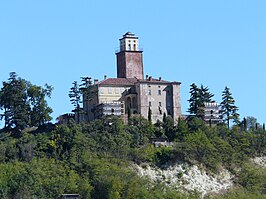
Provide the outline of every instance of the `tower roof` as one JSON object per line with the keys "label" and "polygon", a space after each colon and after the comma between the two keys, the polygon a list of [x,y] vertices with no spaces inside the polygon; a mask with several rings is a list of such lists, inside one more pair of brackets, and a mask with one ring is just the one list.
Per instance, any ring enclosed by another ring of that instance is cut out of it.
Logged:
{"label": "tower roof", "polygon": [[137,38],[139,37],[135,36],[135,34],[131,32],[127,31],[129,32],[126,32],[123,36],[123,38]]}

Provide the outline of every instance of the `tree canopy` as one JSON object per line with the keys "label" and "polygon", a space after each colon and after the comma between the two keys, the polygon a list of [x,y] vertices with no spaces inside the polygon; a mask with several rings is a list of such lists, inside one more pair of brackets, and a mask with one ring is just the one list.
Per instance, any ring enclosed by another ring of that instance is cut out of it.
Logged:
{"label": "tree canopy", "polygon": [[42,87],[34,85],[27,81],[17,76],[16,72],[11,72],[8,81],[3,81],[3,85],[0,91],[0,107],[3,111],[0,119],[3,119],[5,124],[5,128],[9,129],[13,129],[19,131],[23,130],[26,127],[34,126],[38,126],[44,124],[52,119],[50,115],[52,113],[52,109],[49,107],[45,98],[47,97],[51,97],[52,87],[46,84]]}

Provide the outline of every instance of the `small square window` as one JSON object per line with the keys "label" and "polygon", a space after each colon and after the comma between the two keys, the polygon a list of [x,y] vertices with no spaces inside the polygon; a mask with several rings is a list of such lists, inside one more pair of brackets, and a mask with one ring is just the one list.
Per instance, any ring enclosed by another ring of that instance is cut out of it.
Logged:
{"label": "small square window", "polygon": [[153,106],[152,105],[151,101],[149,101],[149,107]]}
{"label": "small square window", "polygon": [[148,95],[151,95],[151,90],[148,90]]}
{"label": "small square window", "polygon": [[161,95],[161,90],[158,90],[158,95]]}
{"label": "small square window", "polygon": [[161,101],[160,103],[159,101],[159,107],[163,106],[162,105]]}

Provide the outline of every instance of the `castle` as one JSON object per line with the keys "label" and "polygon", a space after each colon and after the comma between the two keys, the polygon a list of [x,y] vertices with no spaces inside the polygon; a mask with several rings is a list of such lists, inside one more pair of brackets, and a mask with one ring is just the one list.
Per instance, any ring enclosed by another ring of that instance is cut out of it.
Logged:
{"label": "castle", "polygon": [[116,51],[117,67],[117,78],[108,78],[105,76],[103,80],[99,82],[96,78],[92,82],[90,77],[87,83],[82,89],[83,112],[86,113],[79,117],[81,121],[90,121],[108,115],[114,115],[119,116],[125,119],[129,115],[138,115],[148,119],[148,113],[151,112],[151,117],[153,124],[158,120],[162,121],[164,114],[171,116],[176,123],[181,114],[180,82],[172,82],[164,80],[161,78],[156,79],[151,76],[144,76],[143,60],[142,49],[139,48],[139,40],[137,36],[131,32],[127,32],[120,40],[120,47],[117,53]]}

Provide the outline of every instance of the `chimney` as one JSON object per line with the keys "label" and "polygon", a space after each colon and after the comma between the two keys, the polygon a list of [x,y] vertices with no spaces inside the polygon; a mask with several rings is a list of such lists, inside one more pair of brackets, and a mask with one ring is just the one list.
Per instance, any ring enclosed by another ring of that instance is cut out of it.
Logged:
{"label": "chimney", "polygon": [[98,84],[98,79],[94,79],[94,85]]}
{"label": "chimney", "polygon": [[161,79],[163,78],[159,77],[159,81],[163,80]]}
{"label": "chimney", "polygon": [[107,78],[107,75],[104,75],[104,80],[108,79]]}
{"label": "chimney", "polygon": [[149,79],[149,81],[152,81],[152,76],[150,76]]}

